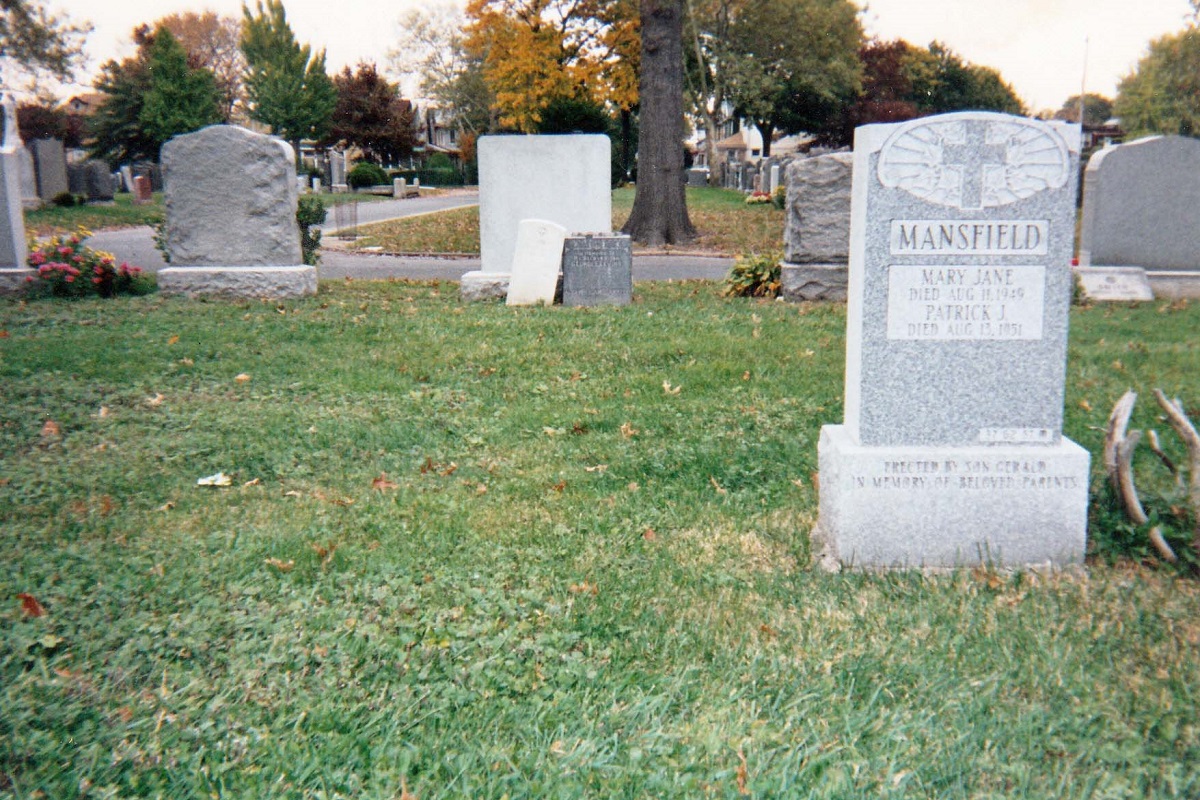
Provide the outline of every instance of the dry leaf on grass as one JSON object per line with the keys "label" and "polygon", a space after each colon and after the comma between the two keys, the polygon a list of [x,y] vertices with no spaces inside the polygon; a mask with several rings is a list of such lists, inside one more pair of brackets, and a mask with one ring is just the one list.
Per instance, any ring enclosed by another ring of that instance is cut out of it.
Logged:
{"label": "dry leaf on grass", "polygon": [[387,479],[386,473],[381,473],[379,476],[373,479],[371,485],[372,489],[379,491],[389,490],[398,488],[398,484]]}
{"label": "dry leaf on grass", "polygon": [[264,561],[266,565],[284,573],[290,572],[294,567],[294,561],[292,560],[283,561],[276,558],[269,558]]}
{"label": "dry leaf on grass", "polygon": [[61,429],[59,425],[52,420],[47,420],[41,428],[40,435],[47,438],[61,435]]}
{"label": "dry leaf on grass", "polygon": [[723,495],[727,495],[727,490],[720,486],[715,477],[710,476],[710,482],[718,494]]}
{"label": "dry leaf on grass", "polygon": [[46,610],[36,598],[27,593],[20,593],[16,596],[21,602],[23,614],[32,617],[41,617],[46,614]]}
{"label": "dry leaf on grass", "polygon": [[599,464],[594,466],[585,467],[585,471],[591,473],[600,473],[602,474],[607,471],[609,465],[605,464]]}
{"label": "dry leaf on grass", "polygon": [[682,389],[682,385],[676,386],[672,386],[668,380],[664,380],[662,385],[665,394],[672,395],[678,395]]}
{"label": "dry leaf on grass", "polygon": [[234,379],[236,382],[243,383],[250,381],[251,377],[245,373],[239,373]]}
{"label": "dry leaf on grass", "polygon": [[204,477],[197,480],[197,486],[208,487],[228,487],[232,485],[232,478],[223,472],[219,472],[210,476]]}
{"label": "dry leaf on grass", "polygon": [[157,407],[161,405],[165,398],[161,393],[156,393],[155,395],[146,399],[146,404],[151,407]]}
{"label": "dry leaf on grass", "polygon": [[624,438],[631,438],[640,432],[633,427],[631,423],[627,421],[619,427],[620,432]]}

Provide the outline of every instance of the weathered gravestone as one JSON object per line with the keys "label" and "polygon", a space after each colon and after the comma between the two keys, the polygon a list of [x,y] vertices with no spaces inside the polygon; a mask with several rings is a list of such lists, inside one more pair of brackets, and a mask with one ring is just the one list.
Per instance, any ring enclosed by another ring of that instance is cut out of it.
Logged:
{"label": "weathered gravestone", "polygon": [[629,305],[632,301],[632,243],[629,236],[617,234],[588,234],[567,237],[564,244],[562,260],[562,298],[564,306]]}
{"label": "weathered gravestone", "polygon": [[1200,140],[1178,136],[1146,138],[1100,150],[1091,157],[1085,172],[1084,197],[1080,244],[1081,267],[1142,267],[1156,294],[1164,297],[1200,297]]}
{"label": "weathered gravestone", "polygon": [[115,190],[113,175],[106,162],[96,159],[90,159],[85,161],[68,165],[68,181],[71,193],[84,196],[90,201],[110,201],[114,198]]}
{"label": "weathered gravestone", "polygon": [[161,292],[191,295],[216,294],[249,297],[294,297],[317,292],[316,268],[302,264],[299,229],[296,221],[297,197],[292,148],[284,141],[234,126],[218,125],[172,139],[161,149],[165,176],[166,238],[171,267],[157,273]]}
{"label": "weathered gravestone", "polygon": [[62,141],[55,139],[35,139],[29,145],[34,161],[39,197],[46,203],[52,202],[54,198],[69,191],[69,185],[64,147]]}
{"label": "weathered gravestone", "polygon": [[20,172],[21,168],[19,152],[22,146],[17,124],[15,99],[7,92],[0,100],[4,122],[3,138],[0,142],[0,293],[9,293],[23,290],[37,273],[27,265],[27,249],[24,224]]}
{"label": "weathered gravestone", "polygon": [[784,258],[781,267],[782,296],[789,301],[845,301],[848,273],[852,175],[854,158],[852,153],[836,153],[792,161],[786,172],[787,192],[784,237]]}
{"label": "weathered gravestone", "polygon": [[498,285],[512,263],[519,222],[526,219],[541,219],[559,224],[569,232],[611,232],[610,140],[605,135],[509,135],[480,137],[478,144],[480,197],[479,206],[481,249],[481,270],[465,274],[463,279],[464,299],[476,295],[476,288]]}
{"label": "weathered gravestone", "polygon": [[17,151],[19,166],[19,177],[23,207],[27,210],[34,210],[42,207],[43,203],[37,191],[36,174],[32,154],[23,144]]}
{"label": "weathered gravestone", "polygon": [[1078,127],[995,114],[967,112],[857,129],[855,138],[844,424],[823,426],[819,445],[820,499],[818,532],[833,559],[857,567],[1074,564],[1082,561],[1085,546],[1089,453],[1061,436],[1079,141]]}
{"label": "weathered gravestone", "polygon": [[564,227],[548,220],[529,219],[520,221],[511,266],[511,276],[506,299],[507,305],[520,305],[553,304],[557,293],[564,243],[567,231]]}
{"label": "weathered gravestone", "polygon": [[145,175],[134,175],[132,178],[132,192],[134,205],[143,205],[151,203],[153,199],[153,193],[151,180],[149,176]]}

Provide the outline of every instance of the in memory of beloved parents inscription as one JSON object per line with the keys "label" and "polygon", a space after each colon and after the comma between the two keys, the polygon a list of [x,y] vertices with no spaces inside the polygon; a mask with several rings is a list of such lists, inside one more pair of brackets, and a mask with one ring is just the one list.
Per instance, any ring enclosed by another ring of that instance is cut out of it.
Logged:
{"label": "in memory of beloved parents inscription", "polygon": [[1079,145],[1079,127],[990,113],[968,112],[858,128],[855,139],[848,302],[845,422],[822,429],[820,534],[838,561],[859,566],[949,566],[986,561],[1016,564],[1079,562],[1082,558],[1085,532],[1088,454],[1061,435]]}

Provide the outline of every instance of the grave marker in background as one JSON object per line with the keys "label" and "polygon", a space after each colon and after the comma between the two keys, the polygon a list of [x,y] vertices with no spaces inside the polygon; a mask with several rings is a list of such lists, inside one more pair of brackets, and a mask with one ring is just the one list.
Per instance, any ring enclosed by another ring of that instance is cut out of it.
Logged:
{"label": "grave marker in background", "polygon": [[853,153],[836,153],[793,161],[786,170],[787,195],[784,236],[785,249],[781,269],[782,297],[793,302],[808,300],[845,301],[848,271]]}
{"label": "grave marker in background", "polygon": [[16,104],[11,94],[5,93],[0,100],[5,125],[0,147],[0,293],[23,291],[29,280],[36,275],[36,271],[28,267],[22,200],[20,151],[22,147],[16,116]]}
{"label": "grave marker in background", "polygon": [[568,231],[562,226],[548,220],[528,219],[519,222],[517,237],[511,265],[511,276],[506,299],[507,305],[520,305],[553,304],[557,293],[564,243]]}
{"label": "grave marker in background", "polygon": [[1085,172],[1084,200],[1080,240],[1080,267],[1140,267],[1159,296],[1200,298],[1200,197],[1200,140],[1178,136],[1146,138],[1102,149],[1092,156]]}
{"label": "grave marker in background", "polygon": [[632,302],[632,243],[629,236],[617,234],[587,234],[567,237],[564,244],[562,263],[563,283],[563,305],[568,306],[627,305]]}
{"label": "grave marker in background", "polygon": [[1086,529],[1089,453],[1061,436],[1079,141],[1079,127],[995,114],[969,112],[859,128],[855,137],[844,424],[823,426],[820,444],[820,537],[839,562],[859,567],[1066,564],[1083,561]]}

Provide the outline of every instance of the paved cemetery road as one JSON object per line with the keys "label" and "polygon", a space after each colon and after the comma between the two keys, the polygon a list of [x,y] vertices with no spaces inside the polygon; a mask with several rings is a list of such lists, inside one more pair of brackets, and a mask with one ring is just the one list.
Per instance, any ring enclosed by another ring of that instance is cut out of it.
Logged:
{"label": "paved cemetery road", "polygon": [[[380,279],[399,278],[423,280],[459,280],[464,272],[479,269],[479,258],[449,258],[433,256],[402,256],[362,253],[339,249],[333,241],[332,246],[323,249],[319,274],[322,279]],[[728,273],[733,259],[724,257],[680,255],[634,255],[634,281],[654,280],[721,279]],[[142,227],[98,231],[87,243],[94,248],[112,253],[119,259],[155,272],[166,265],[154,246],[152,228]],[[358,225],[478,204],[478,193],[456,194],[407,199],[364,202],[357,205]],[[320,227],[328,238],[335,229],[334,209],[330,208],[328,221]]]}

